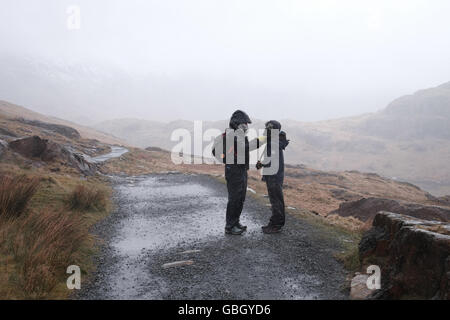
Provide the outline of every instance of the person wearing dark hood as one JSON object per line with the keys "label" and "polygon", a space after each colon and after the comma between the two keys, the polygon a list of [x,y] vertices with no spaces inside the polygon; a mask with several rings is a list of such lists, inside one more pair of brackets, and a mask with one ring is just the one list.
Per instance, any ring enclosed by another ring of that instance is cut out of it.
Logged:
{"label": "person wearing dark hood", "polygon": [[[266,182],[267,188],[272,210],[272,215],[267,226],[262,227],[262,232],[269,234],[282,232],[281,231],[285,223],[285,206],[283,193],[284,173],[284,150],[290,141],[286,139],[286,133],[281,130],[281,124],[275,120],[271,120],[265,124],[267,139],[266,151],[265,155],[268,155],[262,161],[258,161],[256,167],[258,170],[263,168],[262,172],[263,176],[262,180]],[[278,160],[278,167],[274,166],[274,160]],[[276,135],[278,135],[278,139],[276,139]]]}
{"label": "person wearing dark hood", "polygon": [[216,138],[213,145],[212,152],[217,159],[225,164],[225,178],[227,183],[228,197],[228,201],[226,211],[226,219],[225,234],[240,235],[248,228],[240,223],[240,217],[245,200],[247,188],[247,181],[249,166],[249,152],[255,150],[265,143],[267,137],[260,137],[249,141],[246,135],[248,128],[248,124],[252,124],[249,117],[244,111],[238,110],[232,114],[229,124],[229,128],[221,135]]}

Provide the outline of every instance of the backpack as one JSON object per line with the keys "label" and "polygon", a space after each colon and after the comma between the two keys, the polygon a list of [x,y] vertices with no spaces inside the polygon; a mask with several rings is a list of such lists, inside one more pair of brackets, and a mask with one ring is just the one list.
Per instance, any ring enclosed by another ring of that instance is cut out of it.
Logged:
{"label": "backpack", "polygon": [[[216,146],[218,141],[221,139],[223,148],[220,153],[215,154],[220,150],[216,150],[215,146],[213,147],[212,149],[212,153],[216,159],[221,159],[223,164],[227,164],[227,159],[228,157],[232,158],[231,164],[237,164],[238,158],[237,150],[238,150],[237,140],[235,136],[233,146],[229,147],[227,151],[226,147],[227,149],[227,132],[223,132],[220,136],[216,137],[215,142]],[[249,160],[248,143],[248,139],[249,138],[245,137],[245,165],[248,166]]]}
{"label": "backpack", "polygon": [[[234,154],[234,147],[232,147],[228,150],[226,150],[226,131],[219,136],[215,139],[222,139],[222,143],[223,149],[219,155],[220,158],[224,164],[226,164],[226,160],[227,154],[229,155]],[[215,145],[212,149],[212,152],[213,156],[217,158],[216,155],[216,150]]]}

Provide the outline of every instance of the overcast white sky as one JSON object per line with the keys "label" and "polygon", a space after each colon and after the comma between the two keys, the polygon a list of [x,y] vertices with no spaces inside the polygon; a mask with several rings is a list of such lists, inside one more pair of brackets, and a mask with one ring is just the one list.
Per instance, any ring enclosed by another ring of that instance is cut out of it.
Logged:
{"label": "overcast white sky", "polygon": [[[62,117],[90,121],[122,117],[136,117],[159,120],[186,119],[226,119],[238,105],[255,118],[311,120],[329,119],[379,110],[396,97],[450,81],[450,0],[317,0],[313,1],[287,0],[178,0],[38,0],[0,0],[0,71],[0,98]],[[81,29],[69,31],[66,26],[68,5],[78,5],[81,10]]]}

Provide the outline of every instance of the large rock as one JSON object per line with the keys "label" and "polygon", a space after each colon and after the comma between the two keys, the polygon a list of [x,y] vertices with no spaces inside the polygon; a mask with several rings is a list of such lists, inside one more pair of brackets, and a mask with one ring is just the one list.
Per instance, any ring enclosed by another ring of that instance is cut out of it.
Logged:
{"label": "large rock", "polygon": [[449,285],[450,277],[450,224],[436,221],[429,221],[403,215],[387,212],[380,212],[375,216],[372,229],[365,233],[359,245],[359,257],[363,266],[372,265],[378,265],[381,270],[381,289],[375,291],[369,298],[396,299],[412,298],[419,299],[450,299],[450,289]]}
{"label": "large rock", "polygon": [[54,142],[43,139],[38,136],[34,136],[16,140],[9,143],[9,147],[16,152],[28,158],[39,159],[46,162],[59,161],[65,164],[73,167],[77,169],[85,175],[91,175],[95,174],[96,170],[95,164],[90,163],[84,159],[83,155],[73,152],[62,146]]}
{"label": "large rock", "polygon": [[337,214],[345,217],[352,216],[364,222],[371,221],[379,211],[386,211],[399,213],[427,220],[436,220],[444,222],[450,222],[450,209],[448,208],[437,206],[428,206],[414,203],[410,203],[389,199],[370,197],[372,198],[364,198],[354,201],[344,202],[340,204],[339,209],[331,212],[330,214]]}
{"label": "large rock", "polygon": [[29,137],[12,141],[9,143],[9,147],[13,150],[27,158],[40,158],[42,154],[43,154],[47,147],[47,140],[43,140],[38,136],[32,136],[34,137]]}

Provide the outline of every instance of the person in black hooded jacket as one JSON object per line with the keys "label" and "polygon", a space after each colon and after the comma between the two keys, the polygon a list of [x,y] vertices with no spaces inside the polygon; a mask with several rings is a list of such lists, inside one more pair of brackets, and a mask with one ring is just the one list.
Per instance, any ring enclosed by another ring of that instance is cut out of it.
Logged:
{"label": "person in black hooded jacket", "polygon": [[247,114],[241,110],[237,110],[232,115],[229,124],[229,128],[221,136],[217,137],[213,144],[212,153],[217,159],[225,164],[225,176],[227,184],[228,196],[228,200],[226,212],[226,221],[225,234],[240,235],[248,228],[240,223],[240,217],[245,200],[247,188],[247,181],[249,166],[249,152],[255,150],[265,143],[267,137],[260,137],[249,141],[246,135],[251,120]]}
{"label": "person in black hooded jacket", "polygon": [[[272,209],[272,215],[268,225],[262,227],[262,231],[267,234],[280,232],[285,223],[285,206],[283,193],[284,173],[284,150],[289,143],[286,137],[286,133],[281,131],[281,124],[275,120],[271,120],[266,123],[267,145],[266,149],[267,158],[263,159],[263,161],[257,163],[257,169],[263,168],[262,172],[263,176],[262,180],[266,182],[269,197]],[[274,168],[271,168],[273,159],[278,160],[278,169]],[[279,133],[278,141],[271,138],[275,131],[278,135]]]}

